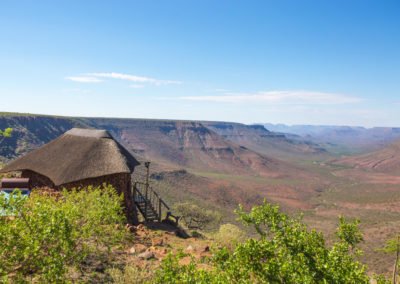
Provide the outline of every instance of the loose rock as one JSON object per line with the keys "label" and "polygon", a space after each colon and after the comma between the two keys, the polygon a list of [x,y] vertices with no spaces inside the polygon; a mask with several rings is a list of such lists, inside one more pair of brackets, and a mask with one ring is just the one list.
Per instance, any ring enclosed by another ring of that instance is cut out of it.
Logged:
{"label": "loose rock", "polygon": [[145,251],[147,252],[144,252],[138,255],[138,257],[142,259],[147,260],[151,259],[155,257],[154,253],[150,251]]}
{"label": "loose rock", "polygon": [[130,254],[135,254],[136,252],[136,251],[135,247],[131,247],[128,252]]}
{"label": "loose rock", "polygon": [[141,244],[136,244],[134,245],[135,253],[141,253],[146,251],[147,249],[147,247],[145,245]]}
{"label": "loose rock", "polygon": [[186,248],[186,252],[193,252],[194,250],[193,246],[191,245],[190,245]]}

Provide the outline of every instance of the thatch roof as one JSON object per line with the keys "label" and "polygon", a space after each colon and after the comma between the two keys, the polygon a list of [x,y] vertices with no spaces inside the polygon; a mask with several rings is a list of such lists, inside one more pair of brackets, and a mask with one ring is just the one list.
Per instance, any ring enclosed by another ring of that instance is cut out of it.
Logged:
{"label": "thatch roof", "polygon": [[139,162],[105,130],[97,130],[73,128],[61,136],[45,145],[15,160],[0,170],[1,173],[15,171],[30,170],[45,176],[52,180],[55,186],[85,179],[120,173],[132,173],[135,166],[139,165]]}

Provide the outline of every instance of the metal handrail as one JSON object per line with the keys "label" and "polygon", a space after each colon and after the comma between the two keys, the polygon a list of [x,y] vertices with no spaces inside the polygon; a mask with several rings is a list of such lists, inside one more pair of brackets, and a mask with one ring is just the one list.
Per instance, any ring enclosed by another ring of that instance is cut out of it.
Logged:
{"label": "metal handrail", "polygon": [[166,203],[152,187],[148,186],[148,184],[140,182],[135,182],[133,188],[134,191],[138,193],[140,197],[144,200],[145,204],[145,212],[141,212],[146,216],[144,216],[146,220],[147,218],[147,209],[149,205],[151,209],[154,213],[156,213],[159,221],[161,221],[162,217],[163,206],[167,211],[167,216],[172,216],[171,212],[168,211],[172,210],[170,208]]}

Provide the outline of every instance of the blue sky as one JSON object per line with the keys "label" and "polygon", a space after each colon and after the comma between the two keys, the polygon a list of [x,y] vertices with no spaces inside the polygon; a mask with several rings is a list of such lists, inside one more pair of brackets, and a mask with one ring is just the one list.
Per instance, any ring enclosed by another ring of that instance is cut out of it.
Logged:
{"label": "blue sky", "polygon": [[0,2],[0,111],[24,112],[62,115],[238,121],[246,123],[329,124],[374,126],[400,126],[400,1],[336,0],[222,1],[208,0],[162,1],[35,1],[4,0]]}

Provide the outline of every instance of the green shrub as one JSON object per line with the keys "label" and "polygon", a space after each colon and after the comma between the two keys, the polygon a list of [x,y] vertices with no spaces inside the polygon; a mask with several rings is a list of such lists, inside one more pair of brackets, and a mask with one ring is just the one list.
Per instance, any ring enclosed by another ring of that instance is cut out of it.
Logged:
{"label": "green shrub", "polygon": [[115,268],[109,269],[106,271],[110,276],[112,280],[112,283],[119,284],[139,284],[146,283],[150,282],[153,276],[151,272],[151,271],[137,267],[137,266],[136,266],[131,265],[127,266],[122,270]]}
{"label": "green shrub", "polygon": [[106,257],[112,247],[122,241],[126,235],[121,205],[122,197],[118,196],[112,186],[105,186],[101,188],[90,187],[80,190],[64,191],[57,198],[36,193],[32,193],[30,198],[24,200],[19,194],[11,195],[9,199],[0,196],[0,208],[15,213],[14,217],[0,218],[0,278],[4,281],[20,282],[31,277],[41,282],[66,282],[66,273],[70,267],[77,267],[89,259],[100,259]]}
{"label": "green shrub", "polygon": [[250,239],[237,245],[232,252],[226,248],[218,250],[212,259],[209,267],[205,269],[199,268],[195,262],[180,267],[178,258],[171,257],[166,259],[157,273],[156,282],[161,283],[369,283],[370,279],[367,275],[365,266],[356,259],[359,252],[353,248],[360,239],[357,223],[348,223],[341,218],[338,235],[342,237],[330,247],[328,247],[322,234],[308,228],[299,218],[292,218],[285,214],[280,212],[279,207],[264,202],[262,206],[254,206],[250,212],[245,212],[241,207],[237,212],[240,218],[246,225],[253,226],[260,236],[258,239]]}
{"label": "green shrub", "polygon": [[[159,270],[156,271],[154,282],[162,284],[172,283],[176,283],[199,284],[218,283],[213,281],[212,283],[213,277],[210,273],[203,270],[197,268],[195,262],[193,261],[188,265],[180,265],[179,260],[180,256],[176,256],[168,255],[163,261]],[[221,283],[230,283],[228,282],[218,282]]]}
{"label": "green shrub", "polygon": [[348,244],[353,248],[358,244],[363,241],[363,237],[361,232],[359,231],[358,226],[360,222],[359,220],[355,220],[354,222],[347,222],[345,218],[343,217],[339,217],[339,225],[336,232],[337,237],[344,242]]}
{"label": "green shrub", "polygon": [[246,237],[246,233],[237,226],[229,223],[228,224],[224,224],[220,226],[219,230],[213,236],[214,240],[220,245],[227,248],[232,250],[237,244],[242,242],[245,241]]}
{"label": "green shrub", "polygon": [[219,222],[222,216],[218,212],[204,209],[195,204],[185,202],[183,203],[178,203],[174,206],[176,211],[178,215],[180,215],[184,222],[186,226],[190,229],[198,229],[203,230],[208,226]]}

